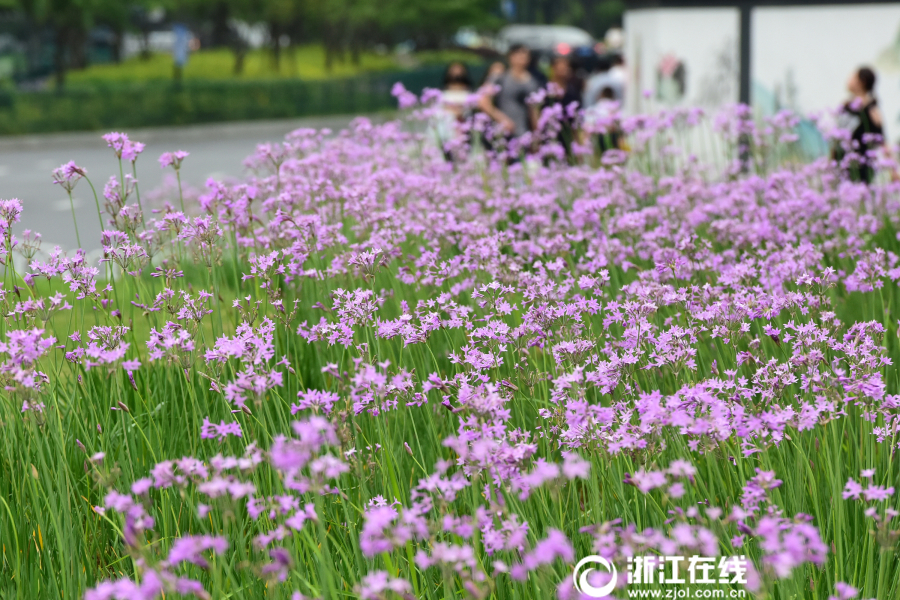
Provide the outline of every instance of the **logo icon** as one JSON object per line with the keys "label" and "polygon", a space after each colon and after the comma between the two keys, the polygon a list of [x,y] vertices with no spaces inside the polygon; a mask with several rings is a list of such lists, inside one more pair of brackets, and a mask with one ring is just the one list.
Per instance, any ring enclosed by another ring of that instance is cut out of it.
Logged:
{"label": "logo icon", "polygon": [[[573,574],[573,582],[577,591],[584,595],[594,598],[604,598],[610,595],[615,588],[617,581],[617,571],[614,565],[610,564],[607,560],[600,556],[592,555],[580,560],[575,567]],[[603,586],[597,587],[588,582],[588,576],[593,571],[597,565],[602,566],[611,576],[610,580]]]}

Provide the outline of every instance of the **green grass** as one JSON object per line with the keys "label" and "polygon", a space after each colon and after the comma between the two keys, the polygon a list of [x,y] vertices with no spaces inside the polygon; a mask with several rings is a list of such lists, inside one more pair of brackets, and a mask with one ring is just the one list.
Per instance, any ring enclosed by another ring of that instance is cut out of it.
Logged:
{"label": "green grass", "polygon": [[[127,302],[138,293],[144,302],[162,290],[162,281],[150,277],[117,279],[113,293],[125,324],[133,325],[131,354],[144,362],[133,389],[120,369],[112,374],[67,363],[55,351],[39,365],[51,376],[43,419],[22,415],[13,393],[0,396],[0,599],[75,598],[104,578],[135,575],[135,561],[121,542],[121,515],[95,512],[109,488],[123,491],[161,460],[189,456],[207,460],[218,454],[240,455],[252,441],[267,449],[276,435],[290,431],[290,405],[299,391],[309,388],[347,393],[347,384],[321,371],[329,362],[351,372],[358,353],[321,342],[306,345],[294,333],[298,322],[317,322],[324,312],[313,304],[326,301],[337,288],[386,290],[382,318],[400,316],[402,300],[413,306],[434,291],[402,283],[395,263],[369,281],[352,276],[304,280],[300,286],[280,284],[287,307],[299,300],[299,315],[289,326],[276,330],[276,357],[286,356],[296,371],[248,414],[231,415],[232,408],[201,374],[209,370],[197,351],[187,371],[147,361],[143,341],[150,326],[159,328],[168,316],[161,312],[144,315]],[[592,463],[590,480],[542,487],[524,501],[509,493],[507,510],[529,522],[528,544],[533,544],[554,527],[571,536],[578,558],[592,553],[591,536],[579,534],[580,528],[614,519],[642,528],[664,528],[673,510],[708,503],[725,508],[740,504],[741,489],[757,468],[774,471],[784,483],[771,496],[787,517],[806,512],[833,549],[822,569],[804,565],[760,597],[776,600],[826,600],[839,580],[861,587],[863,598],[893,599],[900,596],[897,550],[878,546],[860,506],[840,499],[847,477],[858,478],[861,469],[878,468],[878,483],[900,487],[900,474],[890,444],[876,444],[860,409],[850,403],[845,417],[800,433],[790,429],[788,440],[746,457],[734,436],[704,454],[691,450],[678,432],[668,428],[650,449],[610,455],[587,447],[580,451]],[[189,566],[184,573],[202,580],[215,598],[290,598],[293,590],[330,599],[353,597],[352,589],[364,573],[381,568],[410,580],[417,598],[432,600],[471,597],[453,573],[415,567],[411,545],[369,559],[361,554],[358,542],[364,505],[376,495],[408,505],[411,489],[441,460],[455,457],[441,442],[456,432],[460,420],[438,404],[441,393],[435,390],[427,407],[353,416],[343,402],[337,407],[341,452],[355,447],[359,457],[337,482],[342,494],[323,497],[306,493],[304,501],[315,502],[320,521],[287,539],[295,560],[286,585],[264,584],[250,563],[263,555],[251,549],[250,539],[271,525],[266,517],[254,522],[240,504],[222,500],[207,520],[195,516],[196,503],[209,501],[191,488],[153,491],[151,508],[157,536],[140,547],[147,556],[162,557],[176,536],[201,532],[226,535],[236,550],[214,560],[208,572]],[[179,289],[216,289],[220,298],[197,338],[208,343],[215,335],[232,335],[240,317],[230,306],[235,297],[261,301],[259,319],[278,316],[255,281],[239,281],[238,274],[250,272],[246,255],[230,256],[213,274],[184,260],[185,278],[177,282]],[[553,356],[543,347],[520,350],[511,346],[502,352],[505,362],[490,377],[514,384],[509,425],[532,430],[542,409],[555,410],[546,374],[556,374]],[[423,344],[405,346],[401,340],[377,340],[370,326],[357,329],[354,342],[369,344],[377,359],[416,373],[419,379],[436,370],[446,378],[462,371],[446,357],[468,341],[465,330],[438,330]],[[886,323],[885,351],[897,365],[900,357],[896,323],[888,315],[900,314],[900,296],[892,284],[877,294],[848,293],[838,286],[820,294],[846,326],[867,319]],[[733,351],[705,336],[696,345],[698,371],[663,369],[630,371],[629,383],[670,394],[708,374],[714,360],[720,369],[735,367]],[[700,473],[681,500],[659,493],[643,494],[623,483],[626,473],[666,466],[675,459],[691,459]],[[571,568],[557,561],[520,583],[500,574],[486,588],[492,600],[550,599]],[[118,322],[100,305],[72,300],[77,309],[46,322],[46,329],[61,341],[93,325]],[[474,473],[471,486],[435,510],[469,516],[486,503],[480,487],[486,476]],[[241,423],[245,437],[221,443],[199,440],[200,424],[207,415],[214,421],[234,418]],[[279,494],[285,489],[277,474],[262,467],[251,477],[261,496]],[[649,318],[658,328],[688,320],[682,305],[663,307]],[[895,227],[886,222],[867,244],[900,253]],[[636,270],[610,266],[610,300],[637,277]],[[752,544],[739,550],[731,546],[732,524],[718,530],[721,553],[746,553],[757,561],[761,552]],[[785,387],[778,402],[787,405],[815,399],[796,384]],[[758,352],[762,361],[786,359],[780,346],[765,338]],[[543,437],[534,438],[538,456],[559,460],[559,448]],[[782,314],[772,325],[811,322],[820,316],[815,309],[808,314]],[[855,261],[836,252],[824,256],[824,265],[851,271]],[[491,574],[492,559],[515,560],[516,553],[504,551],[490,558],[478,552],[478,566]],[[604,407],[624,398],[619,389],[607,398],[592,390],[587,399]],[[599,333],[604,329],[602,312],[585,320],[585,330]],[[309,259],[315,268],[326,269],[334,255],[331,251]],[[107,453],[101,468],[90,467],[86,458],[98,450]],[[890,394],[900,390],[896,368],[885,377]],[[430,542],[463,543],[455,535],[435,533]],[[411,238],[403,243],[403,254],[413,254],[423,240]],[[494,278],[482,271],[462,274],[487,284]],[[355,244],[354,222],[347,218],[343,230]],[[5,271],[4,289],[13,289],[14,273]],[[701,287],[713,279],[698,273],[692,283]],[[223,370],[231,377],[241,366],[232,360]],[[5,339],[11,323],[0,321],[0,339]],[[652,261],[636,261],[640,270],[654,269]],[[38,281],[37,293],[50,292],[45,281]],[[839,353],[823,347],[827,362]],[[109,410],[118,403],[129,407],[129,412]],[[511,366],[524,356],[525,370]],[[376,442],[383,447],[379,452],[365,450]],[[86,455],[77,448],[76,438],[86,446]]]}
{"label": "green grass", "polygon": [[[243,72],[239,75],[234,74],[234,54],[226,49],[201,50],[191,55],[183,73],[184,79],[209,80],[245,80],[295,78],[313,80],[348,77],[369,73],[402,70],[414,65],[427,66],[445,64],[453,60],[462,60],[470,63],[481,62],[476,55],[463,51],[424,51],[411,57],[414,62],[398,62],[395,56],[367,51],[361,53],[359,64],[353,64],[348,53],[342,61],[335,61],[331,71],[326,70],[324,48],[319,45],[305,45],[286,49],[281,57],[280,68],[276,68],[271,51],[263,50],[252,50],[246,55]],[[173,76],[173,61],[171,55],[156,53],[146,59],[139,56],[132,57],[118,64],[105,64],[93,65],[83,70],[69,72],[68,79],[72,84],[79,84],[171,80]]]}
{"label": "green grass", "polygon": [[443,65],[455,59],[468,61],[477,75],[480,70],[480,58],[469,53],[452,51],[422,52],[417,57],[419,67],[403,68],[391,57],[365,53],[358,68],[348,62],[337,63],[331,73],[325,72],[323,51],[317,46],[303,46],[292,51],[294,58],[284,56],[279,71],[274,70],[270,54],[260,51],[250,52],[243,76],[235,77],[232,72],[233,58],[227,50],[200,51],[194,55],[186,68],[183,82],[174,82],[171,56],[156,54],[146,61],[136,56],[120,64],[95,65],[83,70],[69,73],[67,86],[61,91],[20,92],[0,89],[0,136],[63,131],[109,130],[263,119],[281,119],[334,114],[366,114],[395,109],[396,102],[389,92],[396,81],[401,81],[412,91],[419,92],[425,87],[440,87]]}
{"label": "green grass", "polygon": [[433,85],[441,78],[437,72],[418,73],[395,73],[366,77],[308,82],[297,79],[247,80],[188,80],[179,85],[170,80],[81,84],[71,84],[63,93],[45,92],[18,93],[5,98],[9,102],[0,109],[0,135],[85,130],[117,130],[134,128],[263,119],[280,119],[322,115],[371,113],[395,109],[396,103],[390,94],[390,87],[397,80],[411,79],[422,85]]}
{"label": "green grass", "polygon": [[[130,574],[133,568],[118,539],[118,515],[99,516],[91,507],[102,503],[104,484],[123,489],[162,459],[186,456],[209,458],[218,453],[239,454],[250,440],[267,447],[275,433],[289,431],[289,405],[300,388],[340,389],[340,384],[320,371],[330,361],[349,368],[349,355],[320,343],[312,347],[279,334],[277,353],[287,355],[298,372],[249,416],[237,415],[245,431],[244,439],[221,444],[197,439],[202,417],[228,418],[230,409],[197,373],[205,369],[197,356],[189,377],[174,377],[171,369],[152,364],[137,374],[139,390],[133,390],[121,372],[109,378],[102,370],[83,371],[54,358],[42,366],[55,376],[51,406],[42,425],[19,415],[18,407],[5,400],[0,411],[3,442],[0,446],[0,539],[0,596],[7,598],[73,598],[100,579]],[[772,598],[827,598],[833,580],[848,580],[864,586],[870,596],[877,589],[897,597],[897,555],[880,551],[870,536],[861,509],[839,500],[844,482],[863,468],[878,467],[881,476],[896,484],[898,473],[887,446],[874,444],[857,409],[849,408],[849,416],[828,427],[791,435],[791,441],[746,459],[733,439],[706,456],[690,452],[676,433],[665,436],[666,450],[647,457],[590,455],[593,480],[559,489],[542,489],[525,502],[514,501],[511,508],[529,522],[534,541],[551,526],[573,534],[581,527],[618,517],[642,527],[660,526],[673,506],[688,507],[705,500],[722,507],[740,502],[741,486],[757,467],[774,470],[786,484],[773,495],[786,514],[811,513],[825,540],[835,541],[841,558],[832,554],[824,570],[802,567],[793,578],[779,583]],[[332,577],[342,589],[333,597],[346,597],[361,572],[391,564],[419,587],[421,598],[447,598],[440,575],[415,569],[402,549],[385,558],[363,559],[355,549],[362,505],[373,496],[408,498],[410,490],[442,456],[441,441],[456,430],[456,421],[449,414],[424,410],[398,410],[383,417],[357,416],[345,430],[344,448],[381,444],[386,452],[368,454],[339,484],[348,497],[324,505],[325,537],[297,535],[295,542],[300,558],[289,580],[306,593],[322,592],[323,539],[332,547]],[[198,523],[192,508],[203,497],[169,490],[153,497],[159,537],[148,549],[165,547],[173,536],[202,531],[225,532],[235,545],[246,544],[260,525],[241,515],[233,522]],[[691,456],[700,472],[697,485],[680,501],[641,494],[622,484],[624,473],[657,466]],[[444,356],[465,341],[459,331],[432,339],[427,348],[404,348],[401,343],[380,341],[379,356],[418,373],[455,371]],[[217,588],[224,598],[288,598],[291,585],[267,589],[240,564],[237,555],[213,567],[225,579]],[[525,375],[506,369],[501,374],[518,387],[513,404],[513,420],[524,425],[535,422],[538,408],[549,408],[547,382],[535,383]],[[558,566],[525,584],[504,583],[492,591],[495,599],[548,598],[567,569]],[[311,282],[299,296],[286,289],[288,300],[301,299],[299,320],[316,320],[321,313],[310,305],[338,287],[364,285],[364,281]],[[881,317],[854,295],[833,294],[840,317],[847,322]],[[374,285],[396,292],[387,308],[399,315],[399,300],[415,301],[416,292],[384,271]],[[47,329],[64,340],[73,326],[82,330],[96,320],[88,311],[57,317]],[[75,443],[76,437],[86,445],[88,454],[105,450],[104,482],[95,481]],[[236,313],[224,308],[207,326],[205,336],[234,330]],[[145,277],[138,288],[120,280],[118,297],[154,294],[159,282]],[[469,514],[482,500],[471,488],[453,506],[461,514]],[[699,348],[699,362],[726,364],[730,358],[712,346]],[[667,372],[652,383],[670,392],[680,386],[678,373]],[[253,480],[263,493],[275,493],[280,486],[262,471]],[[237,292],[223,273],[221,306],[227,307]],[[535,369],[547,368],[547,355],[532,350],[528,361]],[[578,556],[590,554],[588,536],[575,537]],[[900,312],[900,297],[892,293],[885,299],[891,310]],[[539,440],[539,455],[555,456],[556,449]],[[138,338],[145,337],[145,326],[136,331],[134,348],[145,362]],[[243,283],[239,294],[263,295],[257,287]],[[206,276],[196,271],[191,278],[196,288],[206,286]],[[632,277],[617,268],[612,277],[622,285]],[[109,411],[119,401],[130,407],[131,413]],[[888,339],[891,357],[900,358],[896,341]],[[768,343],[765,355],[779,357],[778,348]],[[139,311],[127,311],[126,322],[140,319]],[[674,315],[674,310],[659,313],[657,322]],[[211,583],[198,568],[189,572]],[[161,324],[163,317],[151,315],[149,323]],[[405,441],[412,447],[413,457],[402,450]],[[734,467],[725,457],[737,458]],[[601,327],[600,317],[590,326]]]}

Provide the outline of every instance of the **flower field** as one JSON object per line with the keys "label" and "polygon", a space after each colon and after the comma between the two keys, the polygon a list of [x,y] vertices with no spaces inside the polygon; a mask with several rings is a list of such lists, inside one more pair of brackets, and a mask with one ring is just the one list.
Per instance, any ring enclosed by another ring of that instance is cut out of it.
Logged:
{"label": "flower field", "polygon": [[[122,134],[109,134],[110,174],[94,174],[69,162],[53,174],[63,189],[92,185],[103,229],[103,261],[90,265],[84,253],[41,247],[38,234],[18,230],[19,200],[0,201],[3,270],[0,375],[0,599],[304,598],[583,599],[615,580],[599,567],[580,580],[572,571],[583,556],[600,556],[619,572],[610,599],[677,588],[650,575],[705,564],[716,585],[695,580],[676,587],[701,597],[846,600],[900,598],[897,505],[900,380],[892,362],[898,357],[900,183],[854,184],[829,159],[801,159],[789,114],[755,123],[742,108],[708,119],[695,110],[611,118],[630,146],[598,157],[575,143],[571,162],[556,141],[560,114],[546,109],[541,144],[506,147],[499,139],[481,156],[461,140],[442,152],[401,121],[376,126],[361,117],[344,133],[298,130],[247,159],[251,174],[242,182],[209,181],[203,191],[154,198],[129,175],[144,146]],[[182,150],[159,157],[163,169],[190,170],[191,156]]]}

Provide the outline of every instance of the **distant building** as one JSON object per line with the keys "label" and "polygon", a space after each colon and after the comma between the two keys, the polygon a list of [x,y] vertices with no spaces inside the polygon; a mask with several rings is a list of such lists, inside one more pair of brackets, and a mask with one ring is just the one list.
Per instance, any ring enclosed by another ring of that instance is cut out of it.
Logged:
{"label": "distant building", "polygon": [[829,110],[846,99],[845,83],[853,70],[867,64],[877,72],[876,94],[882,107],[890,139],[898,138],[900,128],[900,2],[840,2],[827,0],[745,1],[687,0],[679,1],[629,0],[624,18],[626,62],[630,79],[626,101],[627,109],[636,112],[663,105],[677,106],[700,105],[712,108],[741,100],[752,104],[761,114],[770,114],[786,107],[804,114]]}

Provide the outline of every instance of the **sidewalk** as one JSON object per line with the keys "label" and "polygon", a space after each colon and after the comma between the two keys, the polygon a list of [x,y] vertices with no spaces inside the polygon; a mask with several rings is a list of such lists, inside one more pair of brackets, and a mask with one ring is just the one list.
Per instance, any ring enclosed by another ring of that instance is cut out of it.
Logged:
{"label": "sidewalk", "polygon": [[[40,232],[48,249],[57,244],[69,249],[77,247],[70,202],[64,190],[52,183],[52,170],[72,159],[86,170],[99,193],[111,175],[119,176],[118,165],[112,152],[101,138],[104,131],[0,137],[0,198],[19,198],[24,206],[21,222],[16,225],[15,232],[30,229]],[[163,151],[185,150],[190,153],[180,172],[185,188],[204,189],[208,178],[226,180],[240,177],[246,172],[242,161],[252,154],[259,143],[281,141],[286,134],[298,128],[329,128],[336,132],[346,127],[356,116],[344,115],[268,121],[257,121],[125,130],[131,139],[145,143],[147,147],[136,164],[142,195],[160,189],[167,178],[174,179],[174,171],[161,169],[157,159]],[[89,250],[99,247],[100,229],[93,194],[85,181],[74,190],[74,202],[82,248]],[[384,122],[394,117],[394,112],[367,116],[375,122]]]}
{"label": "sidewalk", "polygon": [[[357,115],[340,115],[338,116],[320,116],[283,120],[246,121],[153,128],[131,129],[127,130],[129,137],[148,144],[165,143],[171,145],[188,145],[192,142],[203,142],[252,139],[267,139],[278,142],[288,132],[300,128],[329,128],[336,131],[346,127]],[[15,151],[38,151],[51,148],[56,149],[67,149],[82,148],[96,144],[99,136],[109,131],[94,131],[90,132],[69,132],[15,136],[0,136],[0,153]],[[375,122],[383,122],[393,117],[391,111],[367,116]]]}

